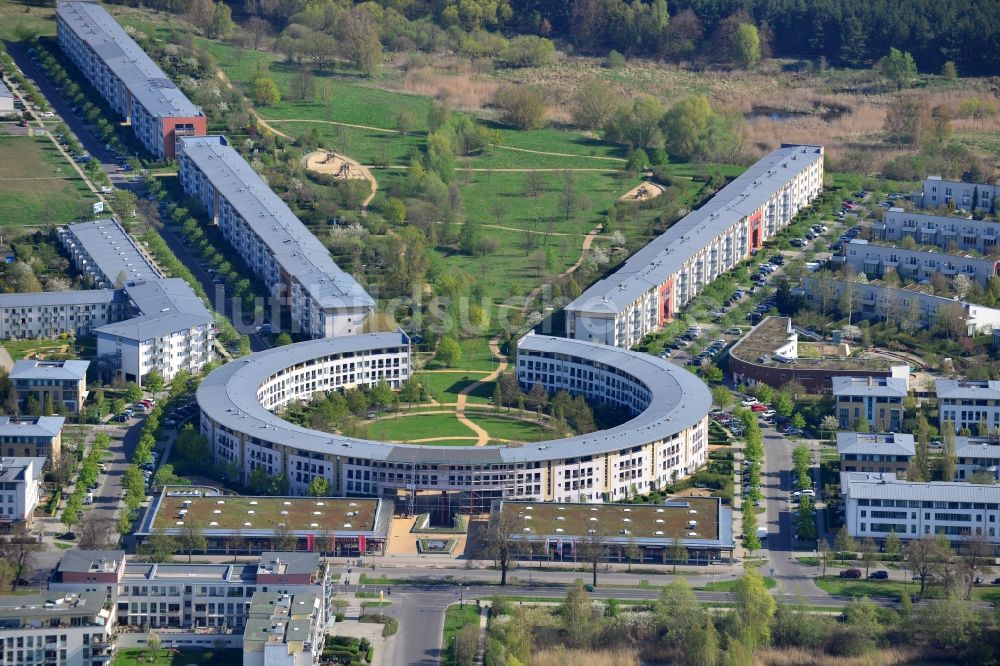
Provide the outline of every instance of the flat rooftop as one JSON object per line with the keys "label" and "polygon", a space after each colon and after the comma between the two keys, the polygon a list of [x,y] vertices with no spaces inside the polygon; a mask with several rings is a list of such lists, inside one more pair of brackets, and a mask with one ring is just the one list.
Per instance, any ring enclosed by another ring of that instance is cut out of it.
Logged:
{"label": "flat rooftop", "polygon": [[766,318],[730,349],[730,356],[751,364],[772,367],[781,367],[790,369],[889,370],[892,364],[887,358],[869,355],[857,356],[825,356],[821,354],[819,358],[802,358],[802,348],[829,346],[824,344],[799,341],[799,358],[795,362],[787,363],[778,361],[774,356],[775,350],[786,344],[789,334],[787,329],[789,318],[772,316]]}
{"label": "flat rooftop", "polygon": [[634,539],[640,543],[644,540],[661,542],[679,539],[686,543],[710,543],[732,541],[731,531],[720,525],[720,503],[718,498],[678,496],[663,504],[579,504],[573,503],[503,502],[501,512],[505,515],[514,515],[523,525],[519,533],[525,538],[568,538],[582,539],[593,533],[615,541]]}
{"label": "flat rooftop", "polygon": [[179,530],[186,524],[197,523],[206,533],[240,531],[247,536],[257,532],[272,533],[277,523],[285,523],[291,532],[320,533],[325,532],[358,534],[374,530],[380,500],[359,498],[265,497],[223,495],[215,488],[191,486],[168,486],[160,495],[152,522],[151,529]]}

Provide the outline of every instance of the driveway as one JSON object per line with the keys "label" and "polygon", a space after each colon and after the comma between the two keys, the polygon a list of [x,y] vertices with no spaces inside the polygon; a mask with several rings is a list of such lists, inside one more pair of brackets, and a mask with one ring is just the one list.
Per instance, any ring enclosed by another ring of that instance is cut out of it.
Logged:
{"label": "driveway", "polygon": [[808,596],[826,595],[814,582],[815,568],[803,565],[796,561],[796,555],[811,555],[813,551],[801,549],[796,552],[793,542],[795,506],[789,501],[792,488],[792,451],[799,443],[789,439],[772,428],[763,426],[765,457],[761,490],[765,499],[766,513],[766,526],[768,530],[767,547],[769,574],[777,580],[779,593]]}

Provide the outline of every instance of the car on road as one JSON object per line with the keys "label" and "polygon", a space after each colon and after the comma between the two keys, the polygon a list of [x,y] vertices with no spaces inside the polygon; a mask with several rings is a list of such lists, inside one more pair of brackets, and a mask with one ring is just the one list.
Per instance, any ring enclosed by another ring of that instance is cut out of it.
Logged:
{"label": "car on road", "polygon": [[76,534],[71,531],[62,534],[56,537],[57,539],[71,541],[76,539]]}
{"label": "car on road", "polygon": [[50,111],[45,111],[47,112],[42,112],[40,115],[45,118],[54,118],[55,114],[54,113]]}
{"label": "car on road", "polygon": [[872,571],[867,577],[872,580],[888,580],[888,571],[882,570],[877,571]]}
{"label": "car on road", "polygon": [[843,570],[839,573],[839,577],[844,578],[854,579],[858,579],[862,578],[862,571],[859,569],[853,568]]}

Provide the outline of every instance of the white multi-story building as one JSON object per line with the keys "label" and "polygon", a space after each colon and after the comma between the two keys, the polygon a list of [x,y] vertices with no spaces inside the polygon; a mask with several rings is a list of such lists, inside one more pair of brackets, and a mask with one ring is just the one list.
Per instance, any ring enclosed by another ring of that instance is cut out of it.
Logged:
{"label": "white multi-story building", "polygon": [[61,1],[56,4],[57,35],[60,47],[114,110],[120,114],[149,152],[159,159],[169,159],[175,157],[177,140],[182,136],[204,135],[206,131],[206,117],[177,87],[100,4],[86,1]]}
{"label": "white multi-story building", "polygon": [[[935,385],[939,411],[939,422],[943,425],[946,421],[954,424],[956,432],[966,429],[977,435],[985,435],[1000,427],[1000,381],[986,381],[943,379],[936,379]],[[987,432],[979,432],[985,428]]]}
{"label": "white multi-story building", "polygon": [[1000,238],[1000,226],[994,220],[983,220],[943,215],[924,214],[905,210],[901,208],[891,208],[881,221],[872,222],[872,235],[875,240],[898,243],[907,237],[913,238],[917,245],[933,245],[941,248],[965,251],[973,250],[987,256],[995,256],[998,251],[997,243]]}
{"label": "white multi-story building", "polygon": [[12,115],[16,113],[13,94],[7,86],[0,80],[0,116]]}
{"label": "white multi-story building", "polygon": [[926,536],[942,536],[957,546],[971,539],[979,539],[995,546],[1000,545],[1000,486],[974,484],[959,482],[913,482],[898,480],[894,474],[845,474],[842,490],[845,496],[845,518],[848,531],[852,537],[859,539],[870,537],[881,542],[893,531],[903,540],[916,539]]}
{"label": "white multi-story building", "polygon": [[1000,185],[979,183],[971,183],[944,179],[940,176],[928,176],[922,182],[922,192],[916,196],[916,203],[924,208],[931,209],[952,204],[959,209],[989,213],[996,213],[996,199],[1000,194]]}
{"label": "white multi-story building", "polygon": [[334,494],[380,496],[405,492],[415,502],[448,498],[472,510],[485,510],[495,498],[588,502],[619,500],[668,485],[676,478],[689,475],[707,459],[707,414],[712,402],[708,389],[696,376],[663,360],[648,355],[582,341],[535,335],[524,336],[517,344],[517,374],[526,391],[538,383],[551,392],[562,390],[634,416],[630,420],[607,430],[560,439],[511,445],[434,447],[377,442],[293,426],[274,414],[292,402],[312,400],[314,393],[373,384],[381,379],[394,386],[409,374],[408,341],[402,333],[383,333],[310,341],[254,354],[216,369],[200,383],[197,398],[202,413],[200,426],[217,462],[235,470],[244,481],[255,468],[289,479],[291,494],[304,495],[313,476],[323,476]]}
{"label": "white multi-story building", "polygon": [[91,336],[95,328],[124,318],[127,307],[123,293],[113,289],[96,289],[92,290],[0,294],[0,339],[50,338],[63,334],[69,334],[79,337]]}
{"label": "white multi-story building", "polygon": [[249,615],[243,638],[243,666],[312,666],[318,663],[324,647],[325,614],[322,602],[315,594],[307,593],[285,594],[273,592],[257,592],[251,600]]}
{"label": "white multi-story building", "polygon": [[631,347],[662,325],[714,280],[763,247],[763,243],[788,224],[798,212],[818,195],[823,185],[823,150],[822,146],[786,145],[774,151],[749,168],[699,209],[690,213],[632,256],[616,273],[594,284],[565,308],[567,335],[575,339],[622,347]]}
{"label": "white multi-story building", "polygon": [[863,273],[870,279],[882,278],[891,269],[901,278],[908,281],[928,281],[937,273],[951,279],[963,274],[983,287],[996,274],[1000,265],[996,258],[981,258],[959,252],[945,252],[923,249],[908,249],[892,245],[885,245],[861,239],[855,239],[845,245],[842,253],[833,257],[832,262],[849,266],[857,273]]}
{"label": "white multi-story building", "polygon": [[80,412],[88,395],[86,377],[90,362],[82,360],[58,360],[52,361],[32,359],[22,359],[15,363],[9,374],[20,407],[24,408],[29,397],[34,397],[40,406],[45,406],[47,400],[51,400],[54,409],[60,407],[72,413]]}
{"label": "white multi-story building", "polygon": [[968,481],[976,472],[985,472],[1000,480],[1000,441],[996,437],[982,438],[963,437],[959,436],[956,440],[956,481]]}
{"label": "white multi-story building", "polygon": [[11,531],[20,526],[30,526],[35,508],[38,504],[46,459],[42,457],[0,457],[0,527]]}
{"label": "white multi-story building", "polygon": [[98,358],[110,365],[116,377],[141,384],[149,371],[156,370],[168,381],[182,371],[197,373],[213,358],[214,336],[214,317],[186,282],[179,278],[165,278],[154,262],[115,219],[107,218],[91,222],[69,225],[60,229],[60,239],[79,271],[91,277],[97,285],[116,290],[125,304],[121,318],[95,328]]}
{"label": "white multi-story building", "polygon": [[324,614],[328,609],[330,582],[316,552],[265,552],[254,562],[208,564],[154,563],[132,562],[124,551],[102,551],[72,550],[65,553],[48,585],[51,591],[99,594],[106,597],[115,614],[119,644],[136,643],[147,634],[157,634],[165,647],[210,646],[219,640],[233,647],[239,647],[240,639],[251,615],[252,599],[259,593],[282,595],[310,595],[317,600]]}
{"label": "white multi-story building", "polygon": [[373,299],[350,274],[341,270],[331,258],[328,250],[302,223],[241,156],[220,136],[185,138],[180,141],[180,179],[185,192],[198,199],[219,226],[223,235],[248,265],[263,281],[297,330],[313,338],[355,334],[363,332],[366,317],[374,307]]}
{"label": "white multi-story building", "polygon": [[113,656],[114,608],[108,604],[106,594],[100,590],[54,596],[49,594],[4,596],[0,598],[0,666],[23,666],[30,664],[53,666],[105,666]]}
{"label": "white multi-story building", "polygon": [[[825,297],[829,303],[837,303],[846,289],[855,290],[857,302],[855,313],[865,318],[878,318],[899,321],[905,318],[912,318],[924,327],[933,326],[944,318],[958,318],[962,320],[966,334],[971,335],[983,332],[990,332],[1000,325],[1000,310],[920,291],[921,285],[916,285],[911,288],[901,288],[887,285],[880,282],[853,282],[829,276],[818,277],[810,276],[803,280],[802,294],[808,303],[816,305]],[[825,296],[821,290],[827,290]]]}
{"label": "white multi-story building", "polygon": [[171,278],[125,285],[123,290],[132,306],[133,317],[96,329],[98,358],[109,360],[118,377],[141,385],[150,371],[157,370],[167,382],[183,371],[198,373],[214,357],[214,318],[201,300],[181,278]]}
{"label": "white multi-story building", "polygon": [[40,457],[58,461],[61,454],[61,432],[65,422],[64,416],[0,416],[0,455],[11,457],[29,458]]}

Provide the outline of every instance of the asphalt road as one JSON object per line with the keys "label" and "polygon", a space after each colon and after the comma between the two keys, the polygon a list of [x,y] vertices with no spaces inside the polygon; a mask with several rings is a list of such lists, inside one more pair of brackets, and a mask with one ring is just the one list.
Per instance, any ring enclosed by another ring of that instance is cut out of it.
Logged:
{"label": "asphalt road", "polygon": [[[792,489],[792,451],[798,443],[787,438],[772,428],[763,426],[765,456],[761,490],[765,500],[768,535],[766,544],[770,573],[777,581],[780,593],[809,597],[826,595],[814,582],[815,569],[801,564],[795,560],[794,525],[795,505],[790,502],[790,493]],[[806,550],[803,543],[798,546],[803,555],[812,553],[812,549]]]}

